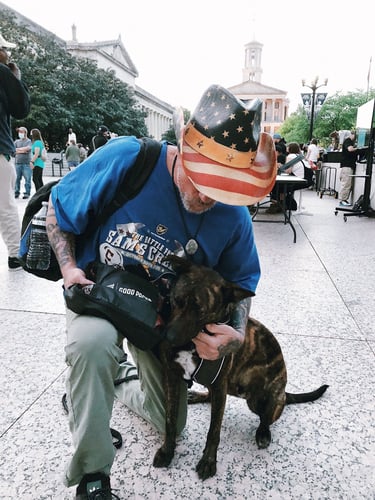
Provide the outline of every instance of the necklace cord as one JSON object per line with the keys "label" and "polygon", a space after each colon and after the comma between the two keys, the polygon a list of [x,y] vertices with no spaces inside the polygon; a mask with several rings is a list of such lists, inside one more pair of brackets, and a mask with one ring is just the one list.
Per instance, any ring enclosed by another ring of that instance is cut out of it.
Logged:
{"label": "necklace cord", "polygon": [[200,220],[196,231],[193,237],[188,229],[186,220],[184,214],[184,210],[182,202],[180,193],[177,186],[175,182],[175,170],[177,158],[177,154],[174,158],[172,168],[172,179],[173,187],[176,198],[181,220],[182,220],[187,239],[188,240],[185,246],[185,251],[190,255],[195,254],[199,247],[197,240],[198,233],[201,229],[204,219],[205,213],[201,214]]}

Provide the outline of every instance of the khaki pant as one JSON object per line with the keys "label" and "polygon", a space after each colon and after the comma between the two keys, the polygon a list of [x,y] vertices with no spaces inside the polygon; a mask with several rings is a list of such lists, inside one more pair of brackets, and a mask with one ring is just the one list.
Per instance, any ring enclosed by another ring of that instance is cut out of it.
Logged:
{"label": "khaki pant", "polygon": [[[69,411],[69,424],[72,435],[74,450],[73,456],[66,470],[65,485],[72,486],[79,483],[84,474],[102,472],[109,475],[115,455],[115,450],[110,432],[110,421],[115,397],[163,433],[165,428],[165,399],[162,384],[161,364],[152,352],[139,350],[129,343],[128,347],[137,366],[140,380],[126,382],[115,387],[114,380],[125,376],[125,367],[121,367],[119,360],[124,356],[121,347],[123,339],[111,323],[103,319],[90,316],[81,316],[67,310],[67,330],[66,361],[69,367],[66,386]],[[187,388],[185,383],[181,380],[181,396],[179,405],[178,434],[184,428],[187,416]]]}
{"label": "khaki pant", "polygon": [[340,170],[340,188],[339,199],[342,201],[349,201],[349,198],[352,188],[353,177],[352,179],[351,175],[353,175],[353,169],[350,167],[341,167]]}
{"label": "khaki pant", "polygon": [[0,154],[0,232],[8,251],[8,256],[13,257],[18,257],[20,238],[20,231],[21,231],[17,205],[15,201],[15,190],[16,172],[12,161],[8,161],[4,155]]}

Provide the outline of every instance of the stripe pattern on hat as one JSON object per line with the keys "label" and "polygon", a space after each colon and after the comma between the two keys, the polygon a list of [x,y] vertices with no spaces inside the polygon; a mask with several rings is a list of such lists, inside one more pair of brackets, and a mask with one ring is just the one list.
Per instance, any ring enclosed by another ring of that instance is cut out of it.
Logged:
{"label": "stripe pattern on hat", "polygon": [[222,165],[198,153],[184,142],[183,147],[183,164],[187,174],[199,192],[213,199],[227,204],[238,205],[251,205],[262,199],[270,193],[275,182],[276,170],[274,169],[274,176],[270,169],[274,168],[269,164],[266,165],[262,164],[257,165],[255,161],[251,168],[245,169],[234,168]]}

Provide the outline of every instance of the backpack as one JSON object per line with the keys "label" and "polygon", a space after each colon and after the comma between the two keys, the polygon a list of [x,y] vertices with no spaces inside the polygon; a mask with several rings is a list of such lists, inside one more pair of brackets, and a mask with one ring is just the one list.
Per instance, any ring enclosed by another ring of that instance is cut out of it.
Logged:
{"label": "backpack", "polygon": [[[58,179],[42,186],[32,197],[26,206],[22,221],[19,258],[21,264],[24,270],[36,276],[53,281],[57,281],[62,278],[59,266],[48,239],[45,224],[45,218],[47,210],[47,206],[52,187],[56,185],[61,179]],[[158,141],[148,138],[143,138],[139,140],[141,147],[135,162],[126,173],[123,181],[117,189],[114,197],[108,205],[103,207],[101,211],[85,231],[85,235],[92,233],[98,225],[102,224],[119,208],[138,194],[152,172],[160,153],[162,145]]]}

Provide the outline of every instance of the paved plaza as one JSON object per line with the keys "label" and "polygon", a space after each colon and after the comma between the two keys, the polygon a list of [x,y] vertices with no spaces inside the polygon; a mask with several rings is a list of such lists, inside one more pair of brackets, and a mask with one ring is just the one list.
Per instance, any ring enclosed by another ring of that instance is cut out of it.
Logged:
{"label": "paved plaza", "polygon": [[[112,475],[112,485],[121,499],[134,500],[184,499],[193,500],[374,500],[375,484],[375,328],[375,219],[353,217],[344,222],[342,214],[333,214],[338,201],[330,196],[319,197],[313,190],[303,193],[304,213],[293,216],[298,238],[294,244],[291,228],[282,224],[253,223],[262,266],[262,276],[252,308],[252,316],[266,324],[276,336],[282,347],[288,370],[288,389],[291,393],[311,390],[323,384],[330,384],[327,393],[317,402],[287,407],[279,421],[272,426],[272,441],[268,449],[259,450],[254,442],[258,418],[248,410],[245,401],[229,397],[227,403],[218,455],[218,475],[203,482],[198,479],[195,466],[203,450],[210,412],[209,405],[189,406],[188,425],[178,440],[175,458],[168,469],[157,469],[152,466],[152,458],[163,438],[132,412],[116,402],[111,426],[121,432],[124,442],[115,459]],[[63,469],[72,450],[67,418],[61,404],[66,372],[64,360],[64,310],[61,282],[53,283],[35,277],[23,271],[8,272],[5,245],[0,240],[0,354],[0,500],[66,500],[74,498],[74,489],[67,490],[62,483]],[[23,213],[27,200],[18,199],[19,213]]]}

